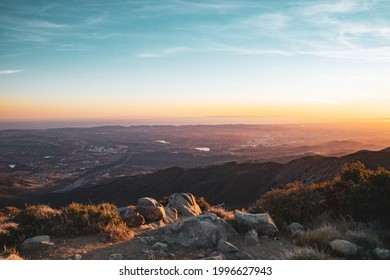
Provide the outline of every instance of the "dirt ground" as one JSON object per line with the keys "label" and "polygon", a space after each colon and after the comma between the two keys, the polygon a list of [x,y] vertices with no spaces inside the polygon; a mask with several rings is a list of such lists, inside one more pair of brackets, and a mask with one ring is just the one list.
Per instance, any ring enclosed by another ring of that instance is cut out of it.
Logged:
{"label": "dirt ground", "polygon": [[[190,259],[201,259],[208,256],[217,250],[214,248],[199,248],[185,247],[178,244],[168,244],[168,248],[164,251],[153,249],[153,244],[157,241],[161,241],[161,229],[150,230],[142,229],[135,229],[135,236],[132,238],[123,242],[115,243],[111,243],[104,234],[71,238],[65,238],[51,237],[51,241],[55,245],[40,247],[30,251],[21,252],[20,254],[24,259],[45,260],[66,260],[71,259],[94,260],[108,260],[110,255],[115,254],[122,254],[124,260],[137,260],[144,259],[148,260],[177,259],[181,260]],[[284,255],[285,251],[291,249],[292,245],[289,239],[284,235],[274,238],[264,236],[260,237],[260,241],[259,246],[250,245],[245,243],[241,234],[234,239],[229,241],[233,244],[241,251],[249,253],[255,259],[285,259]],[[154,241],[147,243],[143,237],[154,237]],[[234,256],[227,254],[226,259],[234,259]]]}

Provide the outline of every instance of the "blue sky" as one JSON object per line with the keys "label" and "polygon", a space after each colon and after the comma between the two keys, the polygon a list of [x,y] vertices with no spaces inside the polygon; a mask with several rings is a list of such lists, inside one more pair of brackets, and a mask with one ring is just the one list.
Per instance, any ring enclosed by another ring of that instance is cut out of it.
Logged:
{"label": "blue sky", "polygon": [[[1,0],[0,8],[0,118],[4,120],[23,119],[112,118],[146,116],[160,117],[239,116],[280,117],[290,120],[308,119],[313,114],[320,114],[322,119],[349,114],[351,118],[385,118],[390,104],[390,2],[386,0],[300,1],[186,1],[182,0],[138,1],[35,1]],[[361,110],[368,107],[363,115]]]}

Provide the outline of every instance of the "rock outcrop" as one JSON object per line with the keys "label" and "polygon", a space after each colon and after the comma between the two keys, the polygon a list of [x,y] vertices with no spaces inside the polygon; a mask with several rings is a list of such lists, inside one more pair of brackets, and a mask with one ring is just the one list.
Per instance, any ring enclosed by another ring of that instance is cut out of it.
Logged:
{"label": "rock outcrop", "polygon": [[193,246],[194,247],[215,247],[221,239],[225,241],[229,240],[237,234],[233,227],[214,214],[210,213],[206,213],[201,215],[188,218],[163,228],[163,240],[168,243],[177,243],[187,247]]}
{"label": "rock outcrop", "polygon": [[168,201],[168,207],[172,207],[177,209],[180,215],[187,217],[200,215],[202,212],[193,194],[188,193],[175,193],[171,195],[170,194]]}
{"label": "rock outcrop", "polygon": [[176,208],[168,207],[164,207],[165,214],[164,219],[163,218],[164,223],[168,224],[172,224],[178,221],[178,210]]}
{"label": "rock outcrop", "polygon": [[252,214],[246,213],[239,211],[234,211],[234,217],[238,224],[240,229],[244,232],[246,232],[252,229],[256,230],[259,235],[267,235],[271,236],[275,235],[278,231],[278,229],[274,223],[271,217],[268,213]]}
{"label": "rock outcrop", "polygon": [[120,215],[122,220],[130,227],[135,227],[143,225],[145,223],[145,219],[141,214],[134,210],[137,207],[133,206],[127,206],[125,207],[117,208],[117,210]]}
{"label": "rock outcrop", "polygon": [[151,222],[163,220],[165,216],[165,211],[163,206],[154,199],[152,198],[146,197],[145,197],[138,199],[137,210],[146,220]]}

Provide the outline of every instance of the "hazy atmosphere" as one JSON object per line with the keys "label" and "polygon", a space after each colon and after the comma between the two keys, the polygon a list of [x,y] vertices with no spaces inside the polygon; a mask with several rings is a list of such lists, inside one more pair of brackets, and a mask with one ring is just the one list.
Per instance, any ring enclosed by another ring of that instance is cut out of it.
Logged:
{"label": "hazy atmosphere", "polygon": [[390,102],[390,26],[389,22],[390,6],[385,0],[306,1],[186,1],[178,0],[156,1],[45,1],[3,0],[0,4],[1,15],[0,22],[0,118],[1,122],[20,121],[61,121],[58,126],[65,126],[75,121],[91,121],[95,124],[119,123],[123,124],[248,123],[270,123],[327,121],[388,121]]}

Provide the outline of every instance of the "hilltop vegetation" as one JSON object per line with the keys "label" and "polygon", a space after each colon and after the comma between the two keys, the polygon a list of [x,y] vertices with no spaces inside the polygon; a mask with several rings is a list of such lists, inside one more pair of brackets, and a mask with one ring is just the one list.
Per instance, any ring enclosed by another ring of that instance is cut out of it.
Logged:
{"label": "hilltop vegetation", "polygon": [[299,182],[290,183],[280,189],[275,189],[270,191],[263,195],[251,209],[252,212],[269,212],[277,221],[286,223],[297,222],[310,225],[322,218],[326,217],[336,219],[340,217],[349,217],[356,221],[363,222],[378,223],[386,227],[390,227],[390,171],[380,167],[374,170],[370,170],[361,162],[347,164],[342,167],[340,174],[330,181],[305,185]]}

